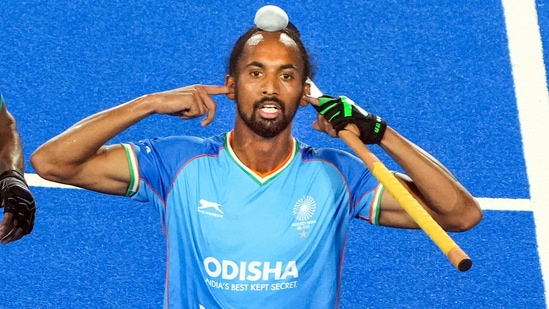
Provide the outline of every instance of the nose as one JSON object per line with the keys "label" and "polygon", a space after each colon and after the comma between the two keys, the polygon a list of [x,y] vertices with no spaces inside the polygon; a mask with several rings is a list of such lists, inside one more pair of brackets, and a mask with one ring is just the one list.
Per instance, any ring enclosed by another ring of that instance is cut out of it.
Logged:
{"label": "nose", "polygon": [[278,95],[278,81],[276,77],[270,74],[266,76],[265,77],[262,84],[262,94],[265,95]]}

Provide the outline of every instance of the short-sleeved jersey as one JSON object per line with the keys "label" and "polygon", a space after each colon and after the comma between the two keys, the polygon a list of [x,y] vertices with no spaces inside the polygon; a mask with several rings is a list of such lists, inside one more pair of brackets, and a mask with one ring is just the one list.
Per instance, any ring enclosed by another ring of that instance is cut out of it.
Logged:
{"label": "short-sleeved jersey", "polygon": [[167,239],[167,268],[164,306],[168,308],[337,308],[346,234],[350,218],[362,218],[376,225],[380,198],[383,188],[361,161],[349,153],[334,149],[315,149],[294,139],[294,148],[285,163],[272,173],[260,176],[248,168],[237,158],[230,145],[230,132],[210,138],[182,137],[171,137],[124,144],[130,165],[132,179],[128,193],[134,200],[152,203],[160,214],[162,227]]}

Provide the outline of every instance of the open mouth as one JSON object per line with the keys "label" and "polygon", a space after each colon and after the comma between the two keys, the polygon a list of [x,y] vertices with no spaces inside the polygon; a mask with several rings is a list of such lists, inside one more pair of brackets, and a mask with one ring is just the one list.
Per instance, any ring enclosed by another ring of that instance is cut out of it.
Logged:
{"label": "open mouth", "polygon": [[264,100],[266,101],[260,103],[258,107],[261,117],[265,118],[266,119],[273,119],[277,117],[282,111],[282,107],[277,101],[271,100]]}
{"label": "open mouth", "polygon": [[266,103],[268,104],[263,104],[260,108],[260,109],[262,112],[270,114],[277,113],[279,109],[279,106],[276,104],[272,104]]}

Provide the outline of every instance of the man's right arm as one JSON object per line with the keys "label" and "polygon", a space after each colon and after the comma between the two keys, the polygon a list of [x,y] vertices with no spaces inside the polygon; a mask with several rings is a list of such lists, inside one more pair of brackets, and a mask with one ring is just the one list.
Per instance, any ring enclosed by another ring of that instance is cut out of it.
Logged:
{"label": "man's right arm", "polygon": [[226,93],[226,87],[220,86],[190,86],[154,94],[146,95],[112,108],[99,112],[84,119],[57,136],[51,139],[37,149],[31,156],[31,163],[38,174],[47,180],[72,185],[91,190],[109,194],[125,195],[130,181],[130,173],[125,151],[120,145],[107,146],[106,143],[124,130],[148,116],[156,113],[178,116],[183,119],[193,118],[208,114],[202,124],[207,124],[212,120],[216,105],[209,95]]}
{"label": "man's right arm", "polygon": [[119,146],[106,146],[105,143],[127,128],[151,114],[151,110],[147,105],[147,97],[142,97],[115,107],[92,115],[75,124],[65,131],[49,140],[34,151],[30,159],[31,163],[36,171],[42,178],[52,181],[72,185],[91,190],[111,194],[124,195],[129,181],[129,169],[123,148]]}

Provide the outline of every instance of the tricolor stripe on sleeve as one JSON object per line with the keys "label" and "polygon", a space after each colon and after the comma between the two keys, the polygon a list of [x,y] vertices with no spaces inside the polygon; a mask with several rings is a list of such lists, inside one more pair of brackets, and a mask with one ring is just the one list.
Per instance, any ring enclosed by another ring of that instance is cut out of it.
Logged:
{"label": "tricolor stripe on sleeve", "polygon": [[382,195],[385,190],[385,187],[380,183],[379,183],[375,190],[375,194],[370,206],[370,216],[369,220],[371,224],[375,225],[379,225],[379,216],[381,204],[381,199]]}
{"label": "tricolor stripe on sleeve", "polygon": [[139,172],[137,160],[135,153],[131,145],[127,144],[121,144],[125,151],[129,166],[130,170],[130,180],[127,191],[125,195],[130,196],[134,195],[137,191],[139,187]]}

